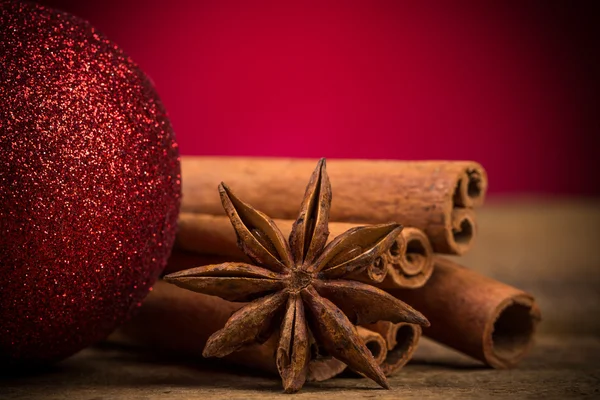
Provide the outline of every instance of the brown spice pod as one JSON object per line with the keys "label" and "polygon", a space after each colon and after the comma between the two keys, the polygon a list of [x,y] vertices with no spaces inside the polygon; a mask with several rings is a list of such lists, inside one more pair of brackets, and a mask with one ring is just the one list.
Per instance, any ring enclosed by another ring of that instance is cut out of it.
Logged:
{"label": "brown spice pod", "polygon": [[[202,358],[202,351],[210,335],[223,327],[230,315],[244,304],[228,302],[217,297],[205,295],[182,289],[159,280],[140,308],[138,314],[109,337],[110,341],[153,349],[173,352],[185,355],[196,355]],[[275,353],[278,342],[278,335],[274,335],[262,345],[252,345],[229,355],[223,358],[232,363],[258,369],[276,374]],[[328,379],[341,373],[347,366],[334,358],[322,358],[310,361],[308,380],[319,381]]]}
{"label": "brown spice pod", "polygon": [[379,333],[386,341],[388,351],[385,360],[380,364],[386,376],[390,376],[399,370],[410,361],[418,345],[422,332],[421,326],[407,323],[393,323],[386,321],[380,321],[376,323],[364,326],[372,331]]}
{"label": "brown spice pod", "polygon": [[[221,256],[228,258],[228,261],[247,261],[246,257],[237,245],[237,238],[228,218],[224,216],[217,216],[205,214],[180,213],[175,248],[204,255]],[[354,279],[366,281],[370,283],[378,283],[384,280],[388,271],[388,264],[385,258],[381,257],[365,270],[353,275]],[[330,233],[328,243],[348,230],[358,225],[343,223],[329,223],[329,229]],[[285,237],[289,235],[292,228],[293,220],[273,220]],[[395,246],[405,247],[402,232],[395,241]]]}
{"label": "brown spice pod", "polygon": [[429,319],[431,326],[422,330],[425,335],[477,359],[494,368],[508,368],[516,366],[532,346],[536,327],[541,318],[541,314],[533,296],[520,290],[479,274],[445,258],[435,257],[433,274],[427,284],[421,288],[413,290],[394,289],[389,292],[420,311]]}
{"label": "brown spice pod", "polygon": [[[465,218],[452,210],[479,206],[483,203],[487,187],[487,176],[481,165],[475,162],[461,161],[394,161],[372,160],[328,160],[328,171],[331,181],[335,183],[335,197],[330,216],[332,221],[373,224],[393,221],[423,230],[429,238],[435,251],[453,254],[464,254],[471,246],[475,235],[474,216]],[[314,160],[293,159],[226,157],[182,157],[182,211],[222,215],[220,199],[214,190],[221,181],[227,182],[246,201],[273,218],[292,219],[297,216],[298,206],[297,200],[304,192],[304,177],[311,172],[314,166]]]}
{"label": "brown spice pod", "polygon": [[[388,251],[386,256],[380,258],[365,270],[351,278],[371,283],[383,288],[416,288],[422,286],[430,278],[433,268],[433,251],[429,241],[423,232],[415,228],[405,227]],[[180,213],[175,248],[202,254],[229,257],[228,261],[239,261],[246,260],[245,254],[237,246],[235,233],[227,217],[204,214],[186,213]],[[334,222],[329,224],[329,241],[357,225],[348,223]],[[275,222],[285,236],[289,235],[293,221],[287,220],[275,220]],[[179,268],[175,270],[169,268],[168,272],[174,272],[186,268]]]}

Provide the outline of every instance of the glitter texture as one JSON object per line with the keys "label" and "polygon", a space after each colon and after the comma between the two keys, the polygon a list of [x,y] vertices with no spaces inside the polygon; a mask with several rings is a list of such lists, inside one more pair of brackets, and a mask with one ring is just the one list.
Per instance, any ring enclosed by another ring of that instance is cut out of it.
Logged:
{"label": "glitter texture", "polygon": [[32,4],[0,1],[0,365],[44,363],[61,359],[105,337],[139,305],[164,267],[173,244],[180,199],[180,173],[178,149],[171,126],[161,102],[148,79],[120,49],[86,22],[70,15]]}

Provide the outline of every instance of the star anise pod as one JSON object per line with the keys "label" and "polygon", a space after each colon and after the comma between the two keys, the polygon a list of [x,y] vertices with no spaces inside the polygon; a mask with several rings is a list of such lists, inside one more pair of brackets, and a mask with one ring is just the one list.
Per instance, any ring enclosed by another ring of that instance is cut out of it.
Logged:
{"label": "star anise pod", "polygon": [[286,392],[294,392],[300,389],[306,380],[307,366],[311,356],[311,340],[330,355],[340,360],[385,388],[389,388],[386,377],[357,333],[354,325],[373,323],[377,321],[406,322],[427,326],[428,322],[424,316],[407,305],[381,290],[365,283],[344,279],[349,275],[365,269],[390,247],[402,229],[401,225],[395,223],[353,228],[326,244],[328,237],[328,220],[332,194],[324,158],[318,164],[308,184],[298,218],[295,222],[288,242],[270,218],[243,202],[222,182],[219,188],[222,203],[238,236],[238,244],[255,265],[235,262],[204,266],[168,275],[165,280],[187,289],[237,302],[250,302],[232,315],[224,327],[210,337],[203,351],[205,357],[223,357],[248,344],[265,341],[280,327],[280,335],[276,362]]}

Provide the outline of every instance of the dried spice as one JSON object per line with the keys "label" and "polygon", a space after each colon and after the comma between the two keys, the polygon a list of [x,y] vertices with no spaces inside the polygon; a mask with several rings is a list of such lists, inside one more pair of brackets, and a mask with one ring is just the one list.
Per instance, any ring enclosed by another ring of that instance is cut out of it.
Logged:
{"label": "dried spice", "polygon": [[424,330],[425,335],[443,344],[460,351],[494,368],[502,369],[515,367],[519,363],[532,347],[537,326],[541,319],[540,309],[534,297],[530,294],[482,275],[451,260],[441,257],[434,257],[434,272],[427,284],[421,288],[412,290],[392,289],[391,294],[425,311],[433,323],[431,328]]}
{"label": "dried spice", "polygon": [[[475,209],[483,204],[487,189],[487,175],[482,166],[473,161],[409,161],[387,160],[349,160],[332,160],[329,171],[336,184],[336,206],[331,215],[331,221],[372,224],[398,221],[408,226],[420,229],[427,235],[435,252],[462,255],[471,249],[478,232]],[[221,215],[221,204],[213,189],[222,179],[234,186],[238,194],[273,218],[292,219],[296,216],[296,204],[294,200],[302,195],[304,187],[300,178],[312,170],[313,160],[286,158],[278,158],[185,156],[180,159],[184,178],[182,185],[182,211],[217,215]]]}
{"label": "dried spice", "polygon": [[380,320],[430,325],[424,316],[406,304],[381,290],[365,283],[344,279],[368,267],[389,248],[402,230],[402,225],[391,223],[350,229],[326,245],[328,234],[328,221],[332,195],[324,158],[313,173],[307,187],[298,217],[293,226],[288,242],[271,219],[242,201],[223,183],[219,187],[222,204],[236,232],[239,246],[255,265],[235,262],[204,266],[166,275],[165,280],[187,289],[206,294],[218,296],[229,301],[250,302],[232,315],[224,327],[210,337],[203,352],[204,357],[222,357],[235,351],[247,344],[265,341],[279,329],[280,338],[276,355],[276,362],[286,392],[294,392],[300,389],[306,380],[307,366],[316,349],[321,349],[384,387],[389,388],[386,377],[358,334],[354,325],[373,323]]}

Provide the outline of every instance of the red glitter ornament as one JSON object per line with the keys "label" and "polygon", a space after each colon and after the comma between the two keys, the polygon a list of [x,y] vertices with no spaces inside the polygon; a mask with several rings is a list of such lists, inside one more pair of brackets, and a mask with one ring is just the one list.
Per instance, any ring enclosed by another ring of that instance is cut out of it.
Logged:
{"label": "red glitter ornament", "polygon": [[73,16],[33,4],[0,1],[0,365],[29,365],[59,360],[105,337],[126,318],[145,296],[165,265],[173,243],[180,198],[180,172],[177,143],[164,109],[149,80],[123,52],[86,22]]}

